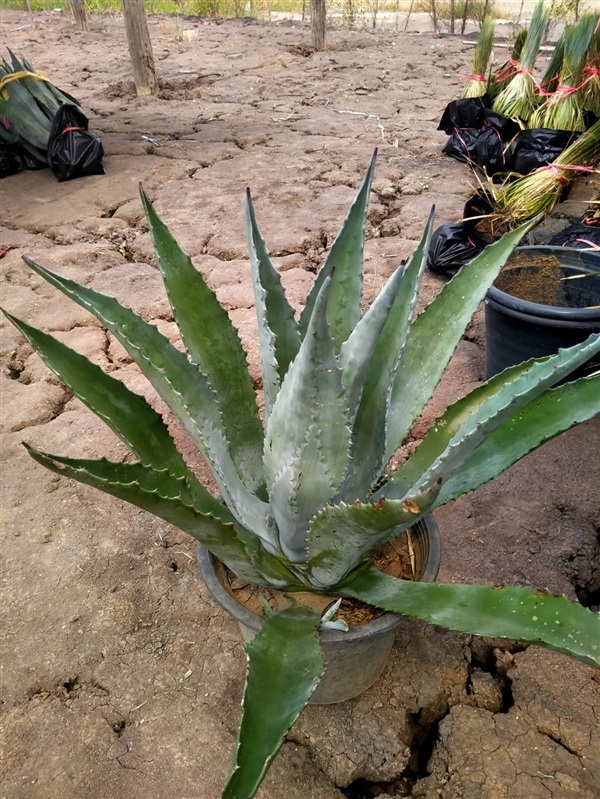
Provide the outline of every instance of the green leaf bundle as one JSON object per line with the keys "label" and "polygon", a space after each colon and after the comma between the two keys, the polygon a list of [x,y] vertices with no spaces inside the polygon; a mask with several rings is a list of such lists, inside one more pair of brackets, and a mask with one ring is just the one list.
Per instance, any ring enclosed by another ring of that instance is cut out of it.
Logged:
{"label": "green leaf bundle", "polygon": [[588,54],[588,61],[583,73],[585,84],[583,88],[583,103],[584,109],[592,113],[595,117],[600,117],[600,23],[596,28]]}
{"label": "green leaf bundle", "polygon": [[468,81],[465,85],[462,95],[463,98],[471,98],[483,96],[486,92],[487,86],[487,82],[486,75],[492,51],[495,26],[494,20],[487,16],[483,22],[480,34],[475,49],[472,70],[472,74],[468,76]]}
{"label": "green leaf bundle", "polygon": [[587,62],[588,52],[600,17],[596,14],[590,13],[584,15],[577,25],[566,29],[563,36],[563,59],[559,79],[554,92],[549,94],[545,89],[546,99],[531,117],[529,127],[557,130],[582,131],[586,128],[583,107],[584,72]]}
{"label": "green leaf bundle", "polygon": [[494,197],[494,208],[490,218],[499,222],[501,227],[512,228],[541,214],[547,215],[558,202],[564,187],[582,172],[593,171],[593,167],[600,159],[600,119],[572,144],[551,164],[512,182],[506,182],[497,190],[490,181],[490,189]]}
{"label": "green leaf bundle", "polygon": [[508,84],[515,75],[515,70],[521,55],[527,35],[527,29],[523,28],[519,32],[514,42],[511,54],[510,59],[492,73],[488,79],[487,88],[487,93],[492,100],[496,98]]}
{"label": "green leaf bundle", "polygon": [[517,69],[517,73],[497,97],[493,105],[493,111],[512,118],[517,118],[528,121],[537,104],[536,87],[532,72],[537,57],[548,19],[548,13],[544,8],[544,2],[541,0],[536,7],[530,24]]}
{"label": "green leaf bundle", "polygon": [[3,57],[0,66],[0,115],[8,121],[9,130],[15,140],[20,143],[24,150],[36,159],[45,163],[49,136],[56,111],[63,102],[78,104],[76,100],[53,85],[47,77],[35,71],[27,61],[20,61],[9,48],[10,64]]}

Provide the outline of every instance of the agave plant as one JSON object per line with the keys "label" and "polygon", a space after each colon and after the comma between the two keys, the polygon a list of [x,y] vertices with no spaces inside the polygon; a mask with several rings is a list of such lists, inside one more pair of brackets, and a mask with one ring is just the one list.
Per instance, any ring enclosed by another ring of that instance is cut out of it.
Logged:
{"label": "agave plant", "polygon": [[[423,515],[490,480],[546,440],[600,411],[600,374],[551,388],[600,349],[600,335],[551,357],[532,360],[497,375],[448,408],[429,431],[413,455],[382,481],[387,465],[427,403],[470,318],[525,230],[511,231],[463,268],[416,318],[414,310],[431,234],[431,218],[411,260],[393,273],[368,311],[361,316],[362,256],[367,205],[374,166],[374,157],[355,201],[315,281],[299,319],[295,317],[257,225],[249,193],[246,204],[247,229],[258,322],[265,408],[263,424],[238,334],[207,284],[157,215],[142,190],[142,198],[170,303],[188,353],[178,350],[153,326],[114,300],[25,259],[34,271],[88,310],[120,341],[197,445],[211,469],[223,503],[202,486],[177,449],[161,416],[141,397],[51,336],[9,316],[51,369],[126,443],[139,460],[135,463],[72,459],[28,449],[38,462],[57,473],[91,485],[153,513],[192,535],[242,579],[291,592],[309,590],[345,597],[469,633],[510,638],[545,646],[600,667],[600,617],[570,600],[527,587],[419,583],[391,578],[376,569],[371,558],[380,545],[417,522]],[[260,632],[248,646],[248,676],[234,766],[223,795],[224,799],[247,799],[254,796],[277,750],[324,672],[318,637],[320,615],[298,604],[267,616]]]}
{"label": "agave plant", "polygon": [[0,126],[0,140],[13,145],[17,140],[29,156],[42,165],[46,165],[48,142],[54,117],[61,104],[65,102],[74,104],[80,111],[78,103],[72,96],[60,90],[48,79],[34,70],[30,63],[25,60],[21,62],[11,50],[7,48],[11,61],[10,65],[3,57],[0,64],[0,117],[4,117],[7,123],[6,127]]}

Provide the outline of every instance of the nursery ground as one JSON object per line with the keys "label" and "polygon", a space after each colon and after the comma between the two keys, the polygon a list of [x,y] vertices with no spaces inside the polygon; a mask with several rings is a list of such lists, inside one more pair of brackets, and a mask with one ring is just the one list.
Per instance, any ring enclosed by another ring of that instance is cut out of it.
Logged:
{"label": "nursery ground", "polygon": [[[141,180],[160,212],[211,284],[242,334],[254,379],[259,382],[255,325],[243,220],[243,190],[251,186],[260,223],[290,298],[300,308],[314,274],[343,219],[374,147],[380,148],[366,244],[367,304],[397,264],[411,253],[434,202],[439,223],[459,218],[470,187],[466,168],[440,154],[446,137],[435,130],[442,108],[457,92],[457,78],[469,73],[472,49],[458,37],[334,30],[326,53],[311,53],[309,29],[295,24],[183,21],[198,38],[179,42],[180,26],[169,17],[149,19],[161,89],[159,98],[137,99],[132,90],[123,23],[119,17],[91,17],[89,34],[77,32],[65,18],[37,13],[35,30],[25,12],[2,11],[3,41],[79,99],[106,148],[106,175],[58,184],[49,170],[18,174],[3,181],[0,239],[3,304],[10,312],[57,336],[160,405],[123,351],[91,316],[30,273],[20,259],[23,254],[125,302],[178,342],[146,231],[136,187]],[[212,602],[196,572],[193,542],[175,529],[137,509],[45,471],[28,457],[20,442],[70,456],[125,458],[125,447],[47,371],[13,327],[0,326],[2,405],[2,533],[3,740],[0,797],[12,799],[217,799],[231,760],[245,668],[240,634],[234,623]],[[286,742],[259,795],[263,799],[365,799],[376,795],[440,799],[598,799],[600,780],[600,683],[593,669],[543,650],[474,639],[406,621],[382,679],[362,697],[334,707],[309,707]],[[435,513],[443,538],[442,581],[533,583],[593,605],[599,601],[600,427],[597,419],[551,442],[491,484]],[[483,378],[483,328],[481,310],[461,342],[424,421],[417,423],[409,449],[438,411]],[[594,188],[586,177],[562,211],[580,215]],[[433,297],[443,280],[427,274],[422,302]],[[194,453],[175,423],[173,431],[190,459]]]}

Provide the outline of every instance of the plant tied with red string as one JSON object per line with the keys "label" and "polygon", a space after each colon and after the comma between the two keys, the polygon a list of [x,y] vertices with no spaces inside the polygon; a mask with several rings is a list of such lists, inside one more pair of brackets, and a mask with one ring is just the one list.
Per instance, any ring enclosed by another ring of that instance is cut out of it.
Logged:
{"label": "plant tied with red string", "polygon": [[489,191],[494,200],[494,206],[491,216],[492,223],[500,230],[513,228],[526,221],[550,212],[559,200],[563,190],[577,174],[597,172],[594,166],[600,159],[600,119],[551,163],[538,169],[531,174],[512,181],[507,180],[498,188],[489,180]]}
{"label": "plant tied with red string", "polygon": [[536,7],[527,33],[520,60],[515,68],[516,74],[495,100],[493,110],[508,117],[521,119],[527,122],[535,109],[537,103],[536,92],[537,88],[535,79],[532,72],[540,47],[548,19],[548,14],[544,7],[544,1],[540,0]]}
{"label": "plant tied with red string", "polygon": [[480,97],[485,95],[487,88],[487,81],[486,74],[492,52],[495,24],[492,18],[486,17],[482,24],[480,34],[475,49],[473,61],[472,73],[460,79],[467,82],[462,93],[462,98],[467,98]]}
{"label": "plant tied with red string", "polygon": [[594,75],[585,74],[588,63],[588,54],[599,18],[599,14],[589,13],[583,16],[577,25],[565,29],[562,39],[563,45],[563,61],[554,91],[549,91],[542,85],[538,92],[542,98],[542,103],[532,115],[529,126],[535,128],[546,128],[558,130],[583,131],[586,126],[584,110],[585,87],[594,79]]}

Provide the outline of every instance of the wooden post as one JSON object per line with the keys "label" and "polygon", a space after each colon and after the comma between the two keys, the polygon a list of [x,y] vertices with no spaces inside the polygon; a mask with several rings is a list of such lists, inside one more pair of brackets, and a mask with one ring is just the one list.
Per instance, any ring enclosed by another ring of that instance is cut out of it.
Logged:
{"label": "wooden post", "polygon": [[76,26],[80,31],[89,31],[85,4],[85,0],[70,0],[70,4]]}
{"label": "wooden post", "polygon": [[132,63],[137,96],[154,95],[158,93],[158,86],[151,43],[143,0],[122,0],[128,46]]}
{"label": "wooden post", "polygon": [[326,17],[326,9],[325,0],[311,0],[311,24],[313,45],[317,51],[321,51],[325,49]]}

